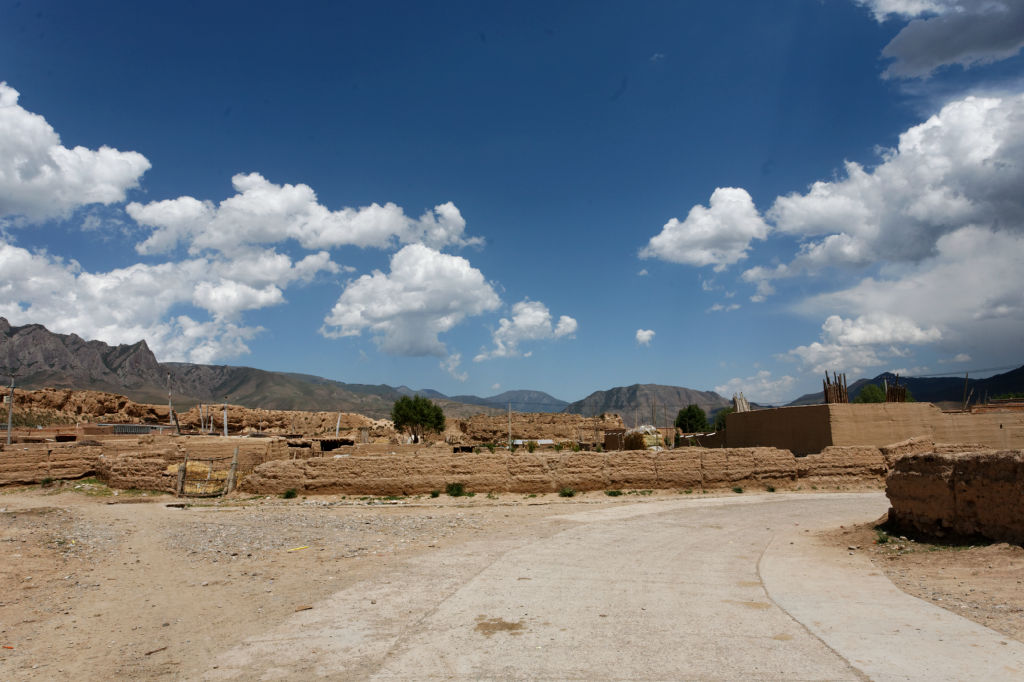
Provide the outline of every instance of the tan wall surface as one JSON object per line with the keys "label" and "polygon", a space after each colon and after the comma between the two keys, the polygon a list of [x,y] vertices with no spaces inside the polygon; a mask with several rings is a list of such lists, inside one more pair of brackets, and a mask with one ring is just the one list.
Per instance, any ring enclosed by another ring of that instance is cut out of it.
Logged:
{"label": "tan wall surface", "polygon": [[0,485],[25,484],[39,483],[48,478],[57,479],[67,479],[80,478],[95,473],[98,458],[102,450],[100,447],[52,444],[14,444],[0,452]]}
{"label": "tan wall surface", "polygon": [[508,453],[503,451],[457,454],[426,450],[414,454],[328,457],[303,460],[270,462],[260,466],[240,483],[240,491],[276,495],[292,488],[305,493],[395,495],[420,494],[444,489],[447,483],[462,482],[468,490],[479,492],[552,492],[564,487],[585,490],[677,488],[690,489],[767,485],[783,487],[796,481],[796,463],[791,453],[773,448],[735,449],[681,448],[667,451],[575,452]]}
{"label": "tan wall surface", "polygon": [[775,447],[789,450],[798,455],[820,452],[833,443],[830,431],[829,405],[813,405],[809,406],[788,407],[729,414],[726,419],[726,445],[731,448],[744,447]]}
{"label": "tan wall surface", "polygon": [[887,492],[891,505],[889,520],[898,527],[939,536],[983,536],[993,540],[1024,544],[1024,449],[967,453],[931,453],[908,455],[897,460],[887,479]]}
{"label": "tan wall surface", "polygon": [[821,452],[796,459],[797,473],[800,479],[812,482],[822,482],[846,479],[861,479],[867,476],[882,478],[887,470],[886,461],[880,449],[870,446],[829,446]]}
{"label": "tan wall surface", "polygon": [[777,408],[730,414],[727,418],[726,440],[728,447],[775,447],[790,450],[798,455],[822,452],[828,446],[882,446],[919,437],[932,442],[949,443],[975,443],[991,448],[1003,449],[1024,448],[1024,414],[1007,412],[997,413],[945,413],[930,403],[880,403],[876,404],[834,404]]}

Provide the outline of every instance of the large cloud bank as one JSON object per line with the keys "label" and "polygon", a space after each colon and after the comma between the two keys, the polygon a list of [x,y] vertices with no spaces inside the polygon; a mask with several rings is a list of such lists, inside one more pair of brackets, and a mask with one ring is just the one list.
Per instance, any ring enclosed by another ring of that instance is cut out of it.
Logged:
{"label": "large cloud bank", "polygon": [[[58,332],[72,333],[117,344],[146,339],[160,359],[208,363],[249,353],[247,342],[262,330],[245,322],[246,313],[289,303],[285,292],[321,277],[354,269],[334,262],[338,249],[356,247],[394,251],[389,274],[376,271],[343,284],[337,301],[325,316],[321,332],[329,338],[352,337],[367,331],[381,351],[394,355],[443,357],[440,367],[461,381],[467,376],[457,370],[462,354],[450,351],[441,337],[469,317],[497,311],[503,303],[490,282],[463,257],[443,253],[443,249],[483,245],[483,239],[466,235],[466,221],[454,202],[441,203],[414,219],[393,202],[333,210],[322,204],[310,185],[273,183],[258,172],[240,173],[231,178],[235,193],[219,202],[187,196],[126,204],[123,210],[136,224],[127,230],[116,215],[108,224],[119,224],[119,236],[134,239],[134,250],[147,260],[107,271],[87,272],[78,262],[17,246],[12,231],[59,218],[71,224],[77,211],[94,205],[123,205],[151,163],[138,152],[63,146],[58,134],[44,118],[19,106],[19,92],[0,82],[0,230],[0,285],[0,313],[14,324],[39,322]],[[566,315],[548,331],[536,326],[536,302],[515,304],[512,320],[501,319],[491,357],[528,356],[518,348],[522,342],[571,337],[577,323]],[[92,213],[78,216],[81,229],[102,232],[105,220]]]}

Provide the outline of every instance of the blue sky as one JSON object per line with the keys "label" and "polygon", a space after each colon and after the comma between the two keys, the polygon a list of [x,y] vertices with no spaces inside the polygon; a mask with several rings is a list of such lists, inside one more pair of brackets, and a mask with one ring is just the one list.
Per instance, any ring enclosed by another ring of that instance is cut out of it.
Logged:
{"label": "blue sky", "polygon": [[768,2],[352,3],[0,3],[0,313],[14,324],[41,323],[53,330],[120,344],[145,338],[160,358],[310,373],[349,382],[398,384],[480,395],[531,387],[570,401],[615,385],[662,382],[777,403],[818,388],[825,368],[865,377],[887,370],[929,374],[1019,365],[1024,334],[1024,3],[1019,0],[780,0]]}

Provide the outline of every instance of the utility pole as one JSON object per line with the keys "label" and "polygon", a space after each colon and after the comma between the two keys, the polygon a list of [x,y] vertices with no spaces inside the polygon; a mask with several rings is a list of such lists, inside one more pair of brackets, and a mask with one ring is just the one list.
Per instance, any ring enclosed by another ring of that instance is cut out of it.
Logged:
{"label": "utility pole", "polygon": [[174,426],[173,410],[171,396],[171,374],[169,371],[167,374],[168,408],[169,408],[169,425]]}
{"label": "utility pole", "polygon": [[227,401],[227,396],[225,396],[223,406],[223,436],[226,437],[228,436],[228,424]]}
{"label": "utility pole", "polygon": [[7,431],[6,444],[11,446],[12,440],[12,420],[14,404],[14,385],[15,383],[14,376],[12,373],[11,377],[10,392],[8,400]]}
{"label": "utility pole", "polygon": [[336,425],[335,434],[335,438],[339,438],[340,425],[341,417],[342,415],[340,411],[338,414]]}
{"label": "utility pole", "polygon": [[509,432],[508,441],[508,446],[510,453],[512,450],[512,432],[511,409],[511,401],[508,404],[508,434]]}

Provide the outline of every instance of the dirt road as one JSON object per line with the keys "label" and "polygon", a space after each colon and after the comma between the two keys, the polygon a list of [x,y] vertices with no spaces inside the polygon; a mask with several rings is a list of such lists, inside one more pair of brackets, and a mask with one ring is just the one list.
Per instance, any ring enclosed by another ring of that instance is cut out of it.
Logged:
{"label": "dirt road", "polygon": [[[893,634],[879,602],[914,611],[924,603],[898,591],[865,557],[816,541],[819,530],[875,520],[888,506],[882,493],[736,495],[698,498],[669,494],[611,500],[601,494],[572,499],[508,496],[494,500],[406,500],[402,506],[371,506],[350,500],[263,500],[242,505],[174,510],[159,504],[105,505],[67,494],[0,497],[16,564],[0,562],[0,641],[0,676],[6,679],[318,679],[653,679],[708,678],[837,679],[886,678],[888,656],[910,666],[932,628]],[[1024,645],[936,608],[948,617],[937,637],[970,637],[971,655],[944,648],[960,679],[1012,677],[1024,670]],[[866,652],[858,646],[857,627],[878,634]],[[825,616],[860,612],[854,628]],[[821,568],[795,580],[808,565]],[[839,587],[848,587],[852,596],[839,598]]]}

